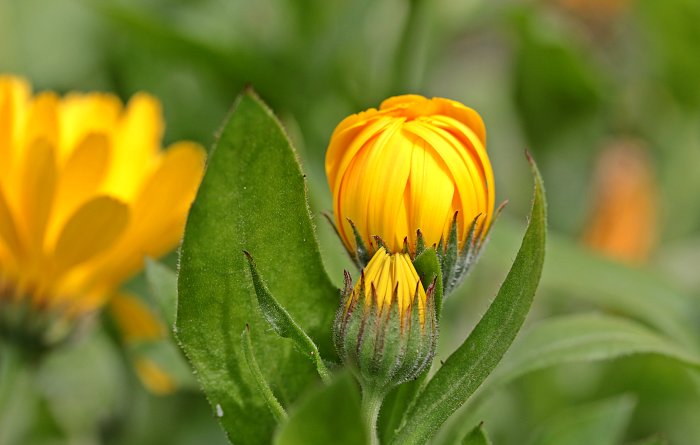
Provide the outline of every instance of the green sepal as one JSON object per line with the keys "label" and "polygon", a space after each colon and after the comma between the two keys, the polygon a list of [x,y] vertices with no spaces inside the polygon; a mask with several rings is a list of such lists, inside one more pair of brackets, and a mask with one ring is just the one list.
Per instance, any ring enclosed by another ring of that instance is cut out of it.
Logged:
{"label": "green sepal", "polygon": [[435,311],[438,321],[440,317],[443,297],[443,285],[442,270],[437,252],[434,248],[424,249],[413,259],[413,265],[424,287],[426,287],[436,279],[436,283],[434,292],[435,304]]}
{"label": "green sepal", "polygon": [[277,301],[271,293],[259,273],[254,260],[248,251],[243,251],[248,262],[254,289],[260,309],[264,317],[272,328],[279,336],[293,340],[300,351],[315,363],[319,376],[326,382],[330,381],[330,374],[321,356],[317,347],[313,341],[295,321],[292,317]]}
{"label": "green sepal", "polygon": [[365,244],[363,239],[352,220],[347,219],[352,229],[355,241],[356,251],[351,256],[356,264],[360,269],[364,268],[371,259],[369,250]]}
{"label": "green sepal", "polygon": [[241,335],[241,344],[244,355],[246,361],[260,393],[263,397],[274,418],[279,422],[286,420],[287,416],[286,412],[275,396],[260,369],[254,354],[253,347],[250,336],[250,326],[247,324]]}
{"label": "green sepal", "polygon": [[424,238],[420,229],[418,229],[416,233],[417,234],[416,241],[416,256],[419,256],[426,248],[425,242]]}
{"label": "green sepal", "polygon": [[358,360],[359,370],[362,376],[363,381],[370,381],[376,379],[379,368],[379,360],[376,356],[379,337],[379,314],[376,289],[372,283],[370,286],[370,293],[371,303],[368,309],[364,311],[364,317],[360,334],[358,338]]}
{"label": "green sepal", "polygon": [[[444,252],[442,252],[441,263],[443,275],[443,287],[446,289],[450,289],[448,284],[453,281],[455,273],[455,266],[458,262],[458,258],[464,252],[459,252],[458,246],[457,225],[458,227],[457,220],[458,212],[455,212],[452,221],[446,244],[445,245]],[[469,246],[465,243],[465,250]]]}
{"label": "green sepal", "polygon": [[472,221],[468,235],[463,247],[460,251],[458,247],[457,231],[458,225],[456,213],[451,225],[447,244],[444,249],[441,247],[437,249],[442,271],[443,291],[445,297],[464,280],[469,272],[471,265],[475,263],[484,242],[475,238],[477,223],[481,215],[477,215]]}
{"label": "green sepal", "polygon": [[[334,326],[334,339],[339,356],[358,378],[363,388],[378,394],[385,394],[396,385],[417,378],[430,364],[434,355],[437,336],[437,325],[434,300],[436,284],[435,278],[428,289],[425,312],[425,327],[420,323],[419,296],[417,288],[410,306],[401,313],[398,303],[398,289],[394,289],[391,301],[379,308],[376,291],[371,284],[369,291],[366,287],[364,273],[359,280],[360,292],[353,298],[348,274],[346,272],[346,286]],[[366,304],[368,294],[370,304]]]}
{"label": "green sepal", "polygon": [[371,245],[371,246],[376,247],[372,249],[375,252],[381,248],[383,248],[388,251],[390,251],[383,239],[379,236],[375,235],[371,238],[373,238],[376,244],[376,246]]}

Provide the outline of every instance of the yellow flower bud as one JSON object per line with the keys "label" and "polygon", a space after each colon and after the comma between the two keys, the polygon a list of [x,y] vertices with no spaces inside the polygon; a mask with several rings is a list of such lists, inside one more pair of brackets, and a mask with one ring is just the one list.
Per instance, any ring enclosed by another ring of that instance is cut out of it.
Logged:
{"label": "yellow flower bud", "polygon": [[480,215],[475,231],[475,238],[484,238],[493,216],[495,194],[493,173],[485,147],[485,127],[478,113],[458,102],[441,98],[428,99],[418,95],[406,95],[386,99],[378,109],[371,109],[348,117],[337,126],[331,138],[326,157],[326,171],[333,198],[333,209],[338,232],[349,251],[354,252],[358,248],[351,222],[372,255],[378,248],[372,237],[378,236],[392,253],[402,251],[406,240],[410,253],[416,253],[419,229],[427,246],[446,241],[456,214],[458,244],[460,251],[468,237],[474,219]]}
{"label": "yellow flower bud", "polygon": [[435,303],[435,280],[426,290],[407,253],[388,253],[384,248],[379,248],[363,271],[360,280],[353,289],[347,272],[345,291],[334,325],[334,341],[341,359],[355,371],[365,389],[370,388],[374,391],[384,392],[396,385],[415,378],[429,366],[434,355],[437,336],[437,327]]}

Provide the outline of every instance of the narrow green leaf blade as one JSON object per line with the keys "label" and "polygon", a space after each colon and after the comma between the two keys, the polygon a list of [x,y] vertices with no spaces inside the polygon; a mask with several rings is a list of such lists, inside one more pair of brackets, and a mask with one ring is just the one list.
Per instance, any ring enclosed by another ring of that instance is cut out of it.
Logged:
{"label": "narrow green leaf blade", "polygon": [[522,244],[511,269],[492,304],[465,342],[449,357],[418,396],[418,401],[407,414],[404,426],[391,443],[400,444],[422,444],[428,441],[447,418],[469,398],[497,365],[513,341],[523,323],[531,305],[541,274],[544,258],[546,226],[546,204],[542,180],[535,164],[531,162],[535,183],[534,199],[529,222]]}
{"label": "narrow green leaf blade", "polygon": [[258,271],[255,262],[250,254],[244,250],[250,269],[253,283],[258,302],[265,318],[274,331],[281,337],[288,338],[294,341],[302,353],[315,363],[319,374],[324,381],[329,381],[330,375],[321,357],[317,347],[311,339],[299,326],[291,316],[276,300],[270,292]]}
{"label": "narrow green leaf blade", "polygon": [[[605,361],[638,354],[654,354],[673,360],[685,366],[700,370],[700,354],[679,342],[635,321],[626,318],[595,313],[560,316],[544,320],[534,325],[522,333],[503,360],[474,398],[470,402],[470,408],[477,408],[480,402],[487,400],[493,393],[523,375],[553,366],[583,362]],[[451,419],[449,431],[443,436],[447,439],[442,443],[452,443],[464,434],[463,425],[475,421],[474,409],[460,410],[458,417]]]}
{"label": "narrow green leaf blade", "polygon": [[556,317],[540,322],[524,333],[494,373],[488,389],[495,389],[525,374],[559,364],[608,360],[636,354],[653,354],[660,355],[700,370],[700,355],[693,351],[637,322],[620,317],[598,314],[579,314]]}
{"label": "narrow green leaf blade", "polygon": [[319,445],[323,444],[346,445],[354,445],[366,443],[368,437],[361,419],[360,398],[359,391],[353,377],[346,372],[335,376],[331,384],[314,388],[307,394],[290,410],[288,422],[282,425],[278,430],[273,443],[277,445]]}
{"label": "narrow green leaf blade", "polygon": [[480,424],[477,426],[465,436],[460,445],[491,445],[491,442],[486,434],[485,430],[483,428],[483,424]]}
{"label": "narrow green leaf blade", "polygon": [[256,334],[252,341],[260,367],[268,383],[283,406],[289,406],[310,383],[318,379],[314,365],[294,350],[293,345],[270,330],[260,312],[250,280],[248,266],[241,252],[245,249],[255,252],[258,269],[264,274],[270,291],[315,343],[324,356],[332,359],[336,356],[331,343],[331,324],[338,304],[337,291],[325,273],[308,209],[305,182],[296,155],[279,123],[270,111],[252,91],[246,91],[239,98],[210,156],[206,173],[188,218],[180,259],[178,286],[177,337],[195,370],[215,413],[232,441],[242,444],[270,444],[275,422],[246,365],[239,336],[247,322]]}
{"label": "narrow green leaf blade", "polygon": [[241,335],[241,343],[245,358],[249,368],[256,382],[260,393],[264,398],[272,414],[278,422],[285,420],[287,415],[284,409],[274,395],[260,369],[256,359],[251,340],[249,325],[245,327]]}

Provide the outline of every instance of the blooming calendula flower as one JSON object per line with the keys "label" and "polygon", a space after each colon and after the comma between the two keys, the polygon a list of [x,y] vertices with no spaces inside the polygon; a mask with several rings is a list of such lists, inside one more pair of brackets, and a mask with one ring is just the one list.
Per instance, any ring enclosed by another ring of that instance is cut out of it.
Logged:
{"label": "blooming calendula flower", "polygon": [[[147,94],[136,94],[125,107],[115,95],[99,93],[72,93],[62,98],[49,91],[33,95],[29,84],[21,78],[3,76],[0,80],[0,324],[1,330],[26,329],[41,324],[37,320],[71,320],[101,308],[118,291],[120,284],[140,270],[146,256],[157,257],[173,249],[181,238],[186,216],[203,172],[205,152],[199,145],[189,142],[178,142],[162,152],[161,141],[164,126],[159,102]],[[10,311],[20,306],[24,311]]]}
{"label": "blooming calendula flower", "polygon": [[396,385],[415,378],[429,366],[434,355],[437,336],[437,326],[434,295],[436,282],[431,282],[426,290],[407,253],[390,253],[380,247],[362,272],[360,280],[353,289],[349,276],[346,272],[346,283],[342,301],[334,325],[334,338],[336,347],[343,362],[356,371],[365,390],[384,392]]}
{"label": "blooming calendula flower", "polygon": [[[408,251],[415,254],[422,237],[428,247],[447,240],[455,215],[459,248],[464,247],[473,221],[479,216],[475,232],[477,239],[484,236],[491,222],[495,196],[493,172],[485,147],[485,128],[482,120],[476,112],[458,102],[441,98],[428,99],[418,95],[404,95],[385,100],[378,109],[372,109],[347,117],[336,128],[331,138],[326,157],[326,171],[333,198],[333,209],[338,232],[348,250],[354,253],[358,248],[358,238],[368,247],[370,255],[378,248],[377,236],[390,252],[403,251],[405,242]],[[353,233],[353,224],[358,236]]]}

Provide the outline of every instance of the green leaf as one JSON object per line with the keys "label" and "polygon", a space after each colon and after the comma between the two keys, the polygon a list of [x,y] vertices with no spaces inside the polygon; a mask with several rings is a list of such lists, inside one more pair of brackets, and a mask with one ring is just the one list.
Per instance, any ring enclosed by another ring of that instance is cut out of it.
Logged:
{"label": "green leaf", "polygon": [[546,206],[542,180],[535,164],[531,162],[535,183],[534,199],[529,222],[522,244],[511,269],[492,304],[467,339],[445,362],[418,396],[417,403],[406,413],[406,421],[392,442],[396,444],[422,444],[427,442],[454,411],[464,404],[496,366],[510,346],[523,323],[531,305],[540,277],[544,260],[546,225]]}
{"label": "green leaf", "polygon": [[[694,311],[692,298],[679,292],[672,284],[664,281],[653,270],[631,267],[604,257],[560,236],[549,235],[547,245],[547,257],[540,285],[543,297],[551,296],[560,300],[562,296],[633,317],[654,327],[687,346],[695,348],[699,345],[698,339],[693,327],[692,315]],[[511,257],[512,247],[517,245],[517,233],[514,223],[502,219],[494,229],[490,241],[491,248],[481,261],[488,267],[502,267]],[[497,257],[499,252],[504,252],[503,256]]]}
{"label": "green leaf", "polygon": [[177,275],[173,270],[157,261],[147,258],[145,262],[145,276],[151,292],[169,329],[172,329],[175,323],[175,317],[177,305]]}
{"label": "green leaf", "polygon": [[309,337],[299,326],[290,315],[275,299],[260,276],[253,258],[247,251],[243,251],[249,264],[252,279],[257,299],[264,317],[272,328],[279,336],[293,340],[303,354],[315,363],[318,372],[321,378],[326,382],[330,380],[330,375],[321,357],[317,347]]}
{"label": "green leaf", "polygon": [[648,438],[634,443],[633,445],[668,445],[668,441],[665,439],[661,437],[655,436],[653,436]]}
{"label": "green leaf", "polygon": [[490,441],[483,428],[483,424],[480,424],[477,426],[465,436],[460,445],[491,445],[491,441]]}
{"label": "green leaf", "polygon": [[260,367],[267,381],[283,406],[289,406],[310,383],[318,379],[314,365],[296,351],[291,343],[271,332],[259,309],[254,290],[250,283],[249,267],[240,251],[247,250],[255,253],[258,268],[265,277],[270,291],[315,343],[324,357],[335,359],[331,341],[331,328],[338,302],[338,291],[325,274],[307,204],[305,181],[296,156],[281,126],[271,112],[253,92],[249,90],[240,96],[209,159],[207,170],[188,219],[181,251],[178,284],[177,336],[197,375],[213,408],[230,439],[241,444],[266,444],[270,442],[275,422],[246,364],[239,336],[247,322],[256,334],[252,341]]}
{"label": "green leaf", "polygon": [[[523,332],[511,349],[483,387],[481,392],[471,401],[470,409],[460,411],[458,419],[450,423],[449,432],[444,435],[454,440],[464,434],[463,424],[474,421],[474,409],[496,391],[516,379],[528,373],[563,364],[609,360],[640,354],[656,354],[700,370],[700,355],[695,352],[635,321],[620,317],[598,314],[577,314],[555,317],[540,322]],[[451,443],[448,438],[444,443]]]}
{"label": "green leaf", "polygon": [[524,333],[494,373],[488,388],[495,389],[527,373],[559,364],[608,360],[635,354],[657,354],[695,368],[700,369],[700,355],[634,321],[619,317],[595,314],[578,314],[553,318],[539,323]]}
{"label": "green leaf", "polygon": [[327,386],[318,386],[303,397],[289,412],[289,420],[279,428],[274,441],[274,445],[354,445],[366,443],[368,437],[361,419],[360,398],[359,391],[353,377],[349,373],[345,372],[334,377],[332,383]]}
{"label": "green leaf", "polygon": [[621,396],[615,398],[583,406],[571,408],[548,420],[533,436],[530,445],[614,445],[621,440],[635,405],[635,400],[629,396]]}
{"label": "green leaf", "polygon": [[390,443],[391,439],[396,433],[400,426],[406,412],[415,402],[415,398],[425,383],[429,370],[428,368],[416,379],[399,385],[390,391],[383,401],[380,414],[378,421],[378,435],[382,439],[381,443]]}
{"label": "green leaf", "polygon": [[247,324],[241,335],[241,343],[244,353],[245,358],[249,367],[250,371],[255,379],[259,390],[265,399],[269,409],[278,422],[285,420],[287,416],[286,412],[272,392],[260,369],[254,354],[249,327]]}

